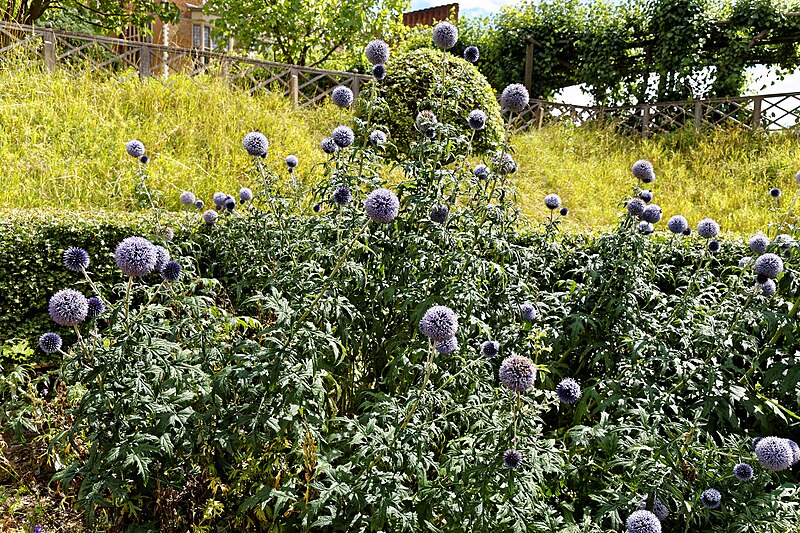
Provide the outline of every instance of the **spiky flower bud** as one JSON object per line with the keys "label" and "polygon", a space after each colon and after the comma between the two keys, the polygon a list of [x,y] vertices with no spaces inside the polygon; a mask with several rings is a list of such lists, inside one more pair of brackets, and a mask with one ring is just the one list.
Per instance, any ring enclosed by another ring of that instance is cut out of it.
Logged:
{"label": "spiky flower bud", "polygon": [[463,55],[464,59],[470,63],[476,63],[478,60],[480,55],[479,50],[476,46],[472,45],[465,48]]}
{"label": "spiky flower bud", "polygon": [[455,337],[458,326],[458,319],[455,313],[447,306],[436,305],[428,309],[419,323],[419,329],[422,334],[434,341],[443,341]]}
{"label": "spiky flower bud", "polygon": [[265,135],[258,131],[252,131],[245,135],[242,141],[242,145],[250,156],[266,158],[268,154],[269,143]]}
{"label": "spiky flower bud", "polygon": [[88,302],[84,295],[77,291],[72,289],[64,289],[55,293],[50,299],[48,305],[48,311],[51,318],[55,323],[64,326],[74,326],[82,322],[86,319],[88,312]]}
{"label": "spiky flower bud", "polygon": [[689,226],[687,219],[681,215],[674,215],[667,221],[667,226],[670,231],[675,234],[682,234]]}
{"label": "spiky flower bud", "polygon": [[433,28],[433,41],[436,46],[444,50],[448,50],[457,44],[458,37],[458,29],[452,24],[446,21],[441,21]]}
{"label": "spiky flower bud", "polygon": [[510,84],[505,88],[501,94],[500,101],[501,107],[505,110],[513,112],[521,112],[528,106],[530,98],[528,91],[523,84]]}
{"label": "spiky flower bud", "polygon": [[523,393],[533,386],[537,372],[536,368],[532,361],[526,357],[518,355],[511,355],[502,361],[499,371],[499,376],[503,385],[512,391],[519,393]]}
{"label": "spiky flower bud", "polygon": [[48,354],[56,353],[61,349],[62,343],[62,338],[56,333],[49,332],[40,336],[38,344],[42,351]]}
{"label": "spiky flower bud", "polygon": [[579,384],[572,378],[564,378],[557,386],[555,391],[557,396],[562,403],[573,404],[577,402],[581,395],[581,389]]}
{"label": "spiky flower bud", "polygon": [[90,258],[88,252],[82,248],[78,247],[69,247],[64,253],[63,258],[63,262],[66,268],[69,270],[77,272],[83,272],[88,266],[90,262]]}
{"label": "spiky flower bud", "polygon": [[367,197],[365,203],[365,210],[366,214],[376,221],[382,223],[390,223],[398,216],[400,207],[399,200],[395,193],[385,188],[380,188],[371,192]]}
{"label": "spiky flower bud", "polygon": [[382,40],[376,39],[369,42],[366,46],[364,52],[367,59],[372,65],[385,64],[388,60],[390,53],[390,49],[388,44]]}
{"label": "spiky flower bud", "polygon": [[339,85],[332,90],[331,97],[332,102],[339,108],[349,108],[353,103],[354,99],[354,95],[351,89],[345,86]]}
{"label": "spiky flower bud", "polygon": [[487,115],[483,111],[479,110],[473,110],[468,117],[468,123],[469,127],[473,130],[481,130],[485,127],[487,119]]}
{"label": "spiky flower bud", "polygon": [[145,154],[145,148],[142,142],[134,139],[127,142],[126,145],[126,152],[132,157],[139,158]]}
{"label": "spiky flower bud", "polygon": [[549,209],[552,210],[556,209],[560,207],[562,202],[560,197],[556,194],[549,194],[545,196],[544,201],[545,206]]}
{"label": "spiky flower bud", "polygon": [[702,238],[709,239],[716,237],[720,231],[720,227],[718,223],[714,220],[710,218],[705,218],[700,221],[697,226],[697,232]]}

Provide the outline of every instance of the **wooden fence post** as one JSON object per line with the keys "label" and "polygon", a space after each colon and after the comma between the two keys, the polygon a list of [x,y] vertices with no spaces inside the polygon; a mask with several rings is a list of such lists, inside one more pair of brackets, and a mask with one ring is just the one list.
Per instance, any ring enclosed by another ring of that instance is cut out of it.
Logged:
{"label": "wooden fence post", "polygon": [[702,125],[703,112],[701,100],[697,99],[699,100],[695,100],[694,107],[694,125],[696,133],[701,131]]}
{"label": "wooden fence post", "polygon": [[140,80],[151,76],[151,67],[152,59],[150,47],[145,44],[140,48],[140,55],[139,74]]}
{"label": "wooden fence post", "polygon": [[530,92],[532,85],[533,70],[534,52],[534,44],[528,39],[531,39],[529,35],[526,39],[526,57],[524,79],[526,89]]}
{"label": "wooden fence post", "polygon": [[643,137],[647,137],[649,133],[650,109],[649,105],[646,105],[643,109],[641,134]]}
{"label": "wooden fence post", "polygon": [[535,117],[536,129],[541,129],[543,124],[544,110],[543,102],[538,102],[535,113]]}
{"label": "wooden fence post", "polygon": [[294,107],[299,107],[299,79],[297,74],[295,70],[291,68],[290,73],[290,81],[289,85],[290,97]]}
{"label": "wooden fence post", "polygon": [[46,23],[45,26],[46,30],[42,33],[43,47],[43,57],[47,70],[52,72],[56,70],[57,66],[55,47],[55,34],[51,27],[50,23]]}
{"label": "wooden fence post", "polygon": [[755,96],[753,100],[753,107],[752,128],[756,129],[757,128],[761,127],[762,109],[762,105],[763,97],[759,96]]}

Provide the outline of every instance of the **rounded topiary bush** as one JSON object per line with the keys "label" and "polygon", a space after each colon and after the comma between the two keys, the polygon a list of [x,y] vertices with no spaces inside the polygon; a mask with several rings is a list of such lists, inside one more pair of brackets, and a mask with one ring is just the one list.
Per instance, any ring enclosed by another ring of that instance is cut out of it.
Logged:
{"label": "rounded topiary bush", "polygon": [[[441,82],[443,65],[442,52],[431,48],[422,48],[391,56],[387,64],[387,76],[379,85],[380,93],[387,105],[375,107],[372,120],[387,127],[392,141],[399,152],[407,152],[411,143],[421,138],[421,134],[415,129],[414,122],[418,112],[427,109],[434,110],[439,121],[455,126],[468,137],[472,135],[467,120],[471,111],[478,109],[486,113],[487,119],[485,128],[476,132],[473,140],[474,152],[483,153],[496,148],[503,138],[503,121],[494,91],[486,79],[474,66],[463,59],[447,53],[445,90],[448,94],[443,103],[444,113],[438,110],[442,99],[437,87]],[[357,113],[366,114],[362,106]]]}

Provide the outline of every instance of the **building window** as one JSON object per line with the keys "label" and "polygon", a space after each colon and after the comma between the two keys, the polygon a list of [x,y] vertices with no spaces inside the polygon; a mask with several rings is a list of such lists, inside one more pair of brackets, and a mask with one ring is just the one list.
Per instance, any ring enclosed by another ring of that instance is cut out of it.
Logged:
{"label": "building window", "polygon": [[202,26],[198,24],[193,24],[193,33],[192,46],[199,49],[202,45]]}
{"label": "building window", "polygon": [[213,49],[213,42],[211,39],[211,29],[208,25],[203,27],[204,33],[204,46],[203,44],[204,49],[210,50]]}

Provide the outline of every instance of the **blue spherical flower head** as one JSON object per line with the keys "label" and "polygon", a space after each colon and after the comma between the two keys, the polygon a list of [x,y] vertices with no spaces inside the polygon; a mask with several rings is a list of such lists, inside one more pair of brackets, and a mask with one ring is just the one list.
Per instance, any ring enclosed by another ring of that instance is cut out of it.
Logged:
{"label": "blue spherical flower head", "polygon": [[433,28],[433,41],[436,46],[444,50],[448,50],[457,44],[458,37],[458,29],[452,24],[446,21],[441,21]]}
{"label": "blue spherical flower head", "polygon": [[497,172],[502,175],[507,175],[514,174],[518,169],[517,165],[510,153],[503,153],[499,158],[496,156],[492,157],[492,163]]}
{"label": "blue spherical flower head", "polygon": [[46,353],[50,354],[58,352],[61,348],[62,344],[62,339],[59,335],[55,333],[50,332],[42,335],[39,339],[39,345],[40,349]]}
{"label": "blue spherical flower head", "polygon": [[54,294],[49,300],[48,311],[51,318],[55,323],[64,326],[74,326],[82,322],[86,319],[88,312],[88,302],[84,295],[79,292],[72,289],[64,289]]}
{"label": "blue spherical flower head", "polygon": [[230,212],[231,212],[235,209],[236,205],[236,201],[235,200],[232,196],[228,195],[225,200],[224,207]]}
{"label": "blue spherical flower head", "polygon": [[228,196],[228,195],[222,192],[217,192],[213,195],[212,199],[214,203],[217,208],[221,208],[224,207],[225,202]]}
{"label": "blue spherical flower head", "polygon": [[456,338],[452,336],[452,338],[435,342],[435,348],[438,353],[446,355],[451,354],[457,351],[460,347],[458,342]]}
{"label": "blue spherical flower head", "polygon": [[43,527],[39,525],[36,525],[34,528],[33,533],[43,533]]}
{"label": "blue spherical flower head", "polygon": [[749,240],[748,245],[751,251],[761,254],[765,253],[770,242],[768,238],[764,234],[760,234],[753,237]]}
{"label": "blue spherical flower head", "polygon": [[791,462],[792,466],[797,463],[800,462],[800,447],[795,441],[790,439],[786,439],[787,443],[789,446],[793,454],[793,458]]}
{"label": "blue spherical flower head", "polygon": [[200,210],[204,209],[205,205],[205,204],[203,200],[197,200],[194,205],[196,209]]}
{"label": "blue spherical flower head", "polygon": [[346,126],[337,126],[333,131],[331,137],[339,148],[344,148],[348,147],[352,145],[355,139],[354,133],[352,129]]}
{"label": "blue spherical flower head", "polygon": [[383,146],[387,141],[387,137],[386,133],[380,130],[375,130],[370,133],[369,137],[369,141],[371,145],[376,146]]}
{"label": "blue spherical flower head", "polygon": [[714,488],[710,488],[705,490],[701,493],[700,500],[703,505],[710,509],[716,509],[720,507],[722,498],[721,492]]}
{"label": "blue spherical flower head", "polygon": [[755,448],[758,444],[763,438],[763,437],[758,436],[760,437],[754,437],[751,442],[752,446]]}
{"label": "blue spherical flower head", "polygon": [[520,305],[520,310],[523,320],[527,322],[532,322],[537,317],[538,313],[534,305],[528,302],[526,302]]}
{"label": "blue spherical flower head", "polygon": [[774,243],[784,249],[789,249],[793,247],[796,243],[794,239],[791,235],[783,233],[785,234],[779,234],[774,238]]}
{"label": "blue spherical flower head", "polygon": [[742,481],[747,481],[751,480],[754,476],[754,471],[751,465],[747,463],[737,463],[733,468],[733,473],[736,478]]}
{"label": "blue spherical flower head", "polygon": [[384,64],[378,64],[373,66],[372,70],[372,74],[375,79],[380,81],[386,78],[387,72],[386,68]]}
{"label": "blue spherical flower head", "polygon": [[372,65],[385,64],[388,60],[390,53],[390,49],[388,44],[382,40],[376,39],[369,42],[366,46],[364,52],[367,59]]}
{"label": "blue spherical flower head", "polygon": [[767,437],[760,440],[755,447],[755,454],[759,462],[765,469],[775,471],[780,471],[788,469],[791,465],[794,458],[794,455],[789,444],[785,439],[777,437]]}
{"label": "blue spherical flower head", "polygon": [[777,290],[777,286],[774,280],[768,279],[761,285],[762,293],[763,295],[769,297],[773,296]]}
{"label": "blue spherical flower head", "polygon": [[331,99],[334,104],[342,109],[350,107],[353,103],[354,99],[354,95],[351,89],[344,86],[340,85],[335,87],[331,93]]}
{"label": "blue spherical flower head", "polygon": [[118,268],[126,275],[137,277],[145,276],[154,270],[157,260],[157,254],[156,250],[150,241],[141,237],[128,237],[119,243],[115,250],[115,261]]}
{"label": "blue spherical flower head", "polygon": [[474,168],[473,173],[475,177],[481,180],[487,179],[490,173],[489,168],[484,164],[479,164]]}
{"label": "blue spherical flower head", "polygon": [[218,220],[218,215],[216,211],[212,210],[208,210],[204,212],[202,217],[204,222],[209,225],[215,224]]}
{"label": "blue spherical flower head", "polygon": [[93,319],[98,317],[105,311],[105,307],[101,300],[98,297],[94,296],[87,299],[88,307],[87,319]]}
{"label": "blue spherical flower head", "polygon": [[640,216],[642,220],[652,224],[658,223],[662,217],[662,209],[656,204],[651,204],[646,206],[644,210]]}
{"label": "blue spherical flower head", "polygon": [[523,455],[520,451],[513,449],[509,449],[504,452],[503,457],[503,462],[504,466],[511,469],[515,469],[519,467],[523,461]]}
{"label": "blue spherical flower head", "polygon": [[745,256],[740,259],[738,264],[740,268],[745,268],[749,266],[752,262],[752,258],[748,256]]}
{"label": "blue spherical flower head", "polygon": [[352,195],[350,190],[346,187],[339,187],[335,189],[333,195],[333,199],[335,203],[341,207],[343,207],[351,203],[352,199]]}
{"label": "blue spherical flower head", "polygon": [[685,230],[684,229],[683,235],[686,236],[690,236],[692,232],[692,229],[690,227]]}
{"label": "blue spherical flower head", "polygon": [[769,192],[769,193],[771,197],[776,199],[780,197],[782,192],[781,193],[781,189],[777,188],[771,188]]}
{"label": "blue spherical flower head", "polygon": [[370,193],[367,197],[365,203],[365,212],[372,220],[382,223],[390,223],[398,216],[400,204],[397,195],[393,192],[384,188],[379,188]]}
{"label": "blue spherical flower head", "polygon": [[720,227],[718,223],[714,220],[710,218],[705,218],[698,223],[697,228],[697,232],[700,237],[707,239],[711,239],[716,237],[720,231]]}
{"label": "blue spherical flower head", "polygon": [[321,204],[319,203],[317,203],[312,206],[312,210],[316,213],[319,213],[321,210]]}
{"label": "blue spherical flower head", "polygon": [[481,353],[483,357],[488,358],[494,358],[499,354],[500,350],[500,343],[497,341],[490,340],[488,341],[484,341],[481,345]]}
{"label": "blue spherical flower head", "polygon": [[157,272],[160,271],[164,264],[170,260],[170,255],[168,251],[163,247],[155,244],[154,248],[156,255],[156,261],[153,270]]}
{"label": "blue spherical flower head", "polygon": [[160,273],[163,279],[170,282],[174,282],[179,279],[182,271],[181,265],[175,261],[168,261],[161,270]]}
{"label": "blue spherical flower head", "polygon": [[242,145],[250,156],[263,158],[267,157],[269,144],[267,137],[262,133],[258,131],[252,131],[245,135],[242,141]]}
{"label": "blue spherical flower head", "polygon": [[648,235],[654,233],[654,225],[644,220],[641,220],[638,225],[638,231],[644,235]]}
{"label": "blue spherical flower head", "polygon": [[187,191],[183,191],[180,195],[179,199],[182,204],[186,206],[193,206],[196,201],[196,197],[194,193]]}
{"label": "blue spherical flower head", "polygon": [[512,112],[521,112],[528,106],[530,98],[528,91],[523,84],[510,84],[501,92],[500,102],[502,109]]}
{"label": "blue spherical flower head", "polygon": [[431,110],[423,110],[418,113],[415,119],[415,125],[416,129],[427,136],[430,132],[435,132],[435,127],[438,122],[436,115]]}
{"label": "blue spherical flower head", "polygon": [[[652,513],[656,516],[659,521],[662,522],[668,518],[669,514],[669,510],[658,497],[655,497],[653,503]],[[642,510],[646,510],[648,503],[647,498],[644,498],[640,504],[639,509]]]}
{"label": "blue spherical flower head", "polygon": [[774,279],[784,271],[784,263],[780,256],[773,253],[765,253],[757,258],[754,265],[754,273],[762,275]]}
{"label": "blue spherical flower head", "polygon": [[651,183],[655,180],[654,167],[648,160],[638,160],[633,164],[632,169],[633,174],[636,178],[644,183]]}
{"label": "blue spherical flower head", "polygon": [[446,221],[449,214],[449,208],[445,205],[439,204],[433,206],[430,211],[429,215],[431,220],[436,223],[442,224]]}
{"label": "blue spherical flower head", "polygon": [[579,384],[572,378],[564,378],[557,386],[555,391],[557,396],[562,403],[573,404],[577,402],[581,395],[581,389]]}
{"label": "blue spherical flower head", "polygon": [[145,148],[142,142],[138,140],[131,140],[126,143],[126,152],[132,157],[139,158],[145,154]]}
{"label": "blue spherical flower head", "polygon": [[332,137],[327,137],[321,141],[321,148],[323,152],[327,154],[332,155],[337,152],[339,148],[337,144]]}
{"label": "blue spherical flower head", "polygon": [[458,326],[458,319],[455,313],[448,307],[439,305],[435,305],[426,311],[419,323],[419,329],[421,333],[433,341],[444,341],[455,337]]}
{"label": "blue spherical flower head", "polygon": [[469,127],[473,130],[481,130],[485,127],[487,119],[487,115],[483,111],[479,110],[473,110],[468,117],[468,123]]}
{"label": "blue spherical flower head", "polygon": [[536,368],[532,361],[526,357],[518,355],[511,355],[502,361],[499,371],[499,376],[502,383],[505,387],[514,392],[523,393],[533,386],[537,372]]}
{"label": "blue spherical flower head", "polygon": [[648,203],[652,201],[654,196],[652,190],[641,190],[638,195],[638,197],[642,199],[644,202]]}
{"label": "blue spherical flower head", "polygon": [[150,160],[149,156],[145,155],[141,155],[143,156],[139,157],[139,161],[143,164],[148,164]]}
{"label": "blue spherical flower head", "polygon": [[686,218],[680,215],[674,215],[667,221],[667,226],[670,231],[675,234],[681,234],[689,228],[688,222]]}
{"label": "blue spherical flower head", "polygon": [[285,162],[287,166],[287,167],[290,171],[297,167],[299,163],[298,157],[294,155],[290,155],[286,157]]}
{"label": "blue spherical flower head", "polygon": [[566,207],[562,207],[560,211],[560,215],[563,216],[567,216],[569,212],[569,209]]}
{"label": "blue spherical flower head", "polygon": [[469,62],[475,64],[478,60],[480,55],[479,50],[476,46],[472,45],[465,48],[463,55],[465,60]]}
{"label": "blue spherical flower head", "polygon": [[636,510],[627,518],[626,525],[627,533],[661,533],[662,530],[661,523],[655,514],[646,510]]}
{"label": "blue spherical flower head", "polygon": [[544,203],[547,208],[551,210],[554,210],[560,207],[562,202],[560,197],[556,194],[549,194],[545,196]]}
{"label": "blue spherical flower head", "polygon": [[719,251],[721,246],[720,242],[714,239],[715,240],[710,240],[707,245],[708,250],[713,253],[717,252]]}
{"label": "blue spherical flower head", "polygon": [[252,190],[246,187],[244,187],[240,189],[239,194],[240,201],[243,203],[252,200],[253,196]]}
{"label": "blue spherical flower head", "polygon": [[66,268],[72,271],[79,272],[83,272],[88,267],[90,260],[89,255],[84,249],[77,247],[70,247],[65,252],[63,256],[63,261]]}
{"label": "blue spherical flower head", "polygon": [[644,201],[639,198],[631,198],[626,204],[626,208],[629,213],[633,216],[637,217],[641,216],[644,212],[645,208],[647,207]]}

